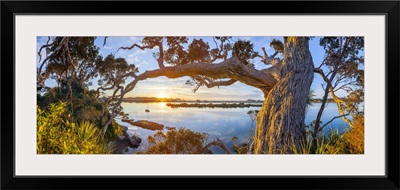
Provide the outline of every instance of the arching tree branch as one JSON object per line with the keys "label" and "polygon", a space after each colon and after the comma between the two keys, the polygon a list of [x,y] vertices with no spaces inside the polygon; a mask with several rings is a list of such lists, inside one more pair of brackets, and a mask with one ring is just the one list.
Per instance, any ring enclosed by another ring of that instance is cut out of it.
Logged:
{"label": "arching tree branch", "polygon": [[217,138],[213,140],[203,147],[201,151],[202,154],[206,153],[207,150],[212,146],[218,146],[222,148],[227,154],[232,154],[231,152],[219,138]]}
{"label": "arching tree branch", "polygon": [[344,117],[349,115],[349,113],[346,114],[333,117],[330,121],[329,121],[322,126],[321,125],[320,131],[322,131],[325,126],[326,126],[335,120],[335,119]]}
{"label": "arching tree branch", "polygon": [[243,83],[257,88],[270,90],[275,84],[276,80],[274,76],[265,71],[260,71],[253,68],[247,67],[241,63],[235,58],[230,58],[218,64],[213,64],[195,63],[179,66],[167,67],[155,70],[147,71],[138,76],[137,79],[142,80],[149,78],[154,78],[158,77],[163,76],[170,78],[177,78],[185,76],[192,76],[199,75],[217,79],[218,78],[230,78],[239,81]]}

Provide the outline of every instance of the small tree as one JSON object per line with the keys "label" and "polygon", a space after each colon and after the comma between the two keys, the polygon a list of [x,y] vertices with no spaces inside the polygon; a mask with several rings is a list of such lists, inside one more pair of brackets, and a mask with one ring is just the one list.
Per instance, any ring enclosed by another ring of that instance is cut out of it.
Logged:
{"label": "small tree", "polygon": [[[364,37],[325,37],[320,39],[320,45],[324,47],[325,51],[325,58],[318,68],[313,70],[320,75],[326,83],[324,87],[324,93],[321,106],[313,127],[313,135],[314,139],[317,138],[319,132],[321,132],[323,128],[333,121],[334,119],[341,118],[352,127],[353,125],[351,120],[346,116],[351,116],[356,117],[360,112],[358,105],[363,102],[364,92],[364,71],[362,66],[364,63],[364,58],[362,52],[364,48]],[[330,95],[338,106],[339,115],[322,125],[321,118],[328,99],[328,95]],[[335,93],[340,90],[346,91],[349,94],[346,99],[339,98]],[[323,66],[328,70],[324,72],[321,68]]]}

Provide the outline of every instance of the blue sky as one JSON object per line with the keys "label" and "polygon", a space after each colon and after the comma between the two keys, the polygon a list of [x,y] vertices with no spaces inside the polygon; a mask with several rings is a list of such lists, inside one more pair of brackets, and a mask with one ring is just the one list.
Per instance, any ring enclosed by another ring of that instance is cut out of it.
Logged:
{"label": "blue sky", "polygon": [[[192,92],[193,86],[185,85],[185,81],[190,78],[184,77],[176,79],[169,79],[165,77],[158,77],[160,78],[149,79],[139,82],[135,88],[125,96],[128,97],[141,97],[139,96],[156,97],[181,98],[187,100],[242,100],[253,99],[260,100],[264,99],[263,94],[260,90],[238,82],[230,86],[216,87],[212,88],[202,87],[195,93]],[[112,52],[117,57],[121,57],[125,58],[129,64],[135,64],[139,69],[139,73],[149,70],[158,69],[157,63],[152,55],[159,50],[157,49],[143,51],[137,48],[130,50],[116,50],[120,47],[130,46],[134,43],[140,43],[143,37],[115,37],[111,36],[107,38],[107,44],[103,47],[104,37],[97,37],[95,43],[100,49],[100,53],[105,57]],[[241,39],[250,40],[254,45],[254,50],[262,54],[261,48],[264,47],[270,56],[274,51],[268,44],[275,38],[282,40],[282,37],[260,37],[252,36],[250,37],[233,37],[233,40]],[[310,42],[310,49],[314,63],[316,67],[320,65],[324,56],[324,50],[319,44],[320,37],[314,37]],[[323,82],[320,76],[315,74],[311,88],[314,92],[317,98],[321,98],[323,93],[321,85]],[[253,59],[256,69],[261,69],[269,67],[260,62],[260,58]],[[190,41],[194,38],[201,38],[213,48],[214,43],[211,37],[189,37]],[[37,37],[38,49],[41,45],[46,43],[47,37]],[[46,85],[50,86],[54,85],[54,81],[46,81]],[[345,96],[345,92],[336,92],[339,97]],[[93,80],[94,88],[97,82]],[[128,79],[127,83],[133,80]]]}

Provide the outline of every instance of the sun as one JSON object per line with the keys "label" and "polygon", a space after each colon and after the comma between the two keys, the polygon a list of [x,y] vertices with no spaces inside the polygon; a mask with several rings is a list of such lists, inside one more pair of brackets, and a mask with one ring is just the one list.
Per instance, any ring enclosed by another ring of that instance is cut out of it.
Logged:
{"label": "sun", "polygon": [[168,96],[165,92],[160,92],[158,95],[159,100],[160,99],[164,99],[169,97]]}

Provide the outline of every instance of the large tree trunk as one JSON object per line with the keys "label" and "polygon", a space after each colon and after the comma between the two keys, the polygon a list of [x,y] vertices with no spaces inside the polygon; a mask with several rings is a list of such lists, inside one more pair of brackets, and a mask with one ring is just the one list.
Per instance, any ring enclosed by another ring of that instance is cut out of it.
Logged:
{"label": "large tree trunk", "polygon": [[286,37],[284,43],[284,56],[282,64],[281,78],[271,90],[267,96],[260,111],[257,116],[256,139],[255,137],[254,152],[257,154],[270,153],[268,154],[289,153],[293,153],[293,146],[299,148],[301,139],[305,132],[304,124],[306,105],[308,94],[313,78],[313,63],[310,51],[307,37]]}

